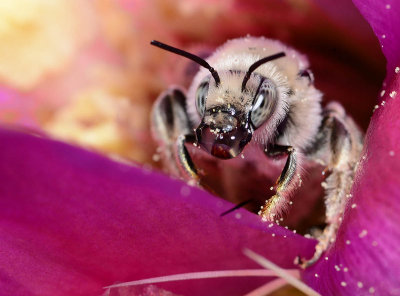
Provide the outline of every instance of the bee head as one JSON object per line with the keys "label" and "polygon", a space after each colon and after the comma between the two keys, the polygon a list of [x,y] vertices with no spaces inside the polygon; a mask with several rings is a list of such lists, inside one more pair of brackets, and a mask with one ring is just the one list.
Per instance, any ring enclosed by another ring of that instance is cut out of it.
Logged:
{"label": "bee head", "polygon": [[195,96],[197,112],[201,118],[201,122],[196,130],[196,135],[197,143],[212,155],[222,159],[226,159],[233,158],[239,155],[252,138],[253,132],[269,119],[276,108],[278,97],[277,87],[273,81],[258,74],[251,74],[255,69],[262,64],[276,58],[284,56],[284,52],[261,59],[253,64],[246,72],[238,70],[233,70],[225,71],[220,73],[221,80],[218,85],[209,74],[200,84],[197,89]]}
{"label": "bee head", "polygon": [[277,100],[277,94],[276,87],[270,79],[252,73],[260,66],[268,62],[285,56],[284,52],[265,57],[252,64],[247,71],[235,70],[224,71],[221,75],[203,59],[195,55],[174,47],[153,40],[151,44],[163,49],[188,58],[209,70],[210,74],[199,85],[196,92],[196,108],[201,120],[200,124],[195,130],[197,144],[214,156],[223,159],[233,158],[240,154],[245,146],[249,143],[255,130],[268,120],[275,108]]}

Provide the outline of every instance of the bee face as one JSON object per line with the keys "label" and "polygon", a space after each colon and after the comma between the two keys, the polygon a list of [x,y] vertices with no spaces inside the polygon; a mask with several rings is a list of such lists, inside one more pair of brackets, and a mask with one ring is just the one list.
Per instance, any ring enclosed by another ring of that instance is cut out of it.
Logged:
{"label": "bee face", "polygon": [[[299,110],[296,114],[291,114],[290,123],[296,122],[297,127],[302,134],[289,132],[282,135],[282,143],[295,142],[301,146],[306,145],[318,128],[317,124],[308,125],[302,119],[308,107],[307,101],[316,102],[320,101],[320,95],[311,84],[312,76],[308,74],[308,60],[296,51],[278,42],[261,38],[248,37],[229,41],[214,52],[206,61],[194,55],[184,51],[155,41],[152,44],[190,59],[203,66],[195,76],[187,93],[186,110],[190,124],[199,145],[212,155],[224,159],[236,157],[251,140],[260,145],[273,141],[276,136],[282,129],[279,125],[287,119],[290,104],[297,105]],[[316,115],[315,122],[319,121],[320,117],[318,113],[320,106],[313,106],[311,112]],[[296,116],[296,120],[291,119]]]}
{"label": "bee face", "polygon": [[196,91],[195,100],[197,113],[201,117],[201,121],[196,130],[196,135],[197,143],[213,156],[224,159],[236,157],[250,141],[254,131],[266,122],[270,118],[274,111],[277,103],[277,89],[272,80],[257,74],[252,75],[247,84],[245,89],[240,88],[246,72],[235,70],[232,70],[221,73],[221,83],[217,86],[209,75],[202,81]]}

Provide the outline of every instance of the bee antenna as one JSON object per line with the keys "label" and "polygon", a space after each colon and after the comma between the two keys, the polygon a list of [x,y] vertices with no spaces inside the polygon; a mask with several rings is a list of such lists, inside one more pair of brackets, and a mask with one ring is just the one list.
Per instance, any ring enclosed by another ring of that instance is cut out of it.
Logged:
{"label": "bee antenna", "polygon": [[265,57],[257,61],[250,66],[244,77],[242,84],[242,91],[244,91],[246,87],[246,85],[249,79],[251,74],[260,66],[263,64],[276,59],[286,56],[287,55],[283,52],[282,52],[269,56]]}
{"label": "bee antenna", "polygon": [[195,55],[185,51],[168,45],[158,41],[154,40],[153,39],[150,43],[150,44],[171,52],[185,57],[208,69],[211,73],[216,83],[217,88],[218,87],[220,83],[220,79],[218,74],[216,70],[212,67],[203,59],[198,56]]}

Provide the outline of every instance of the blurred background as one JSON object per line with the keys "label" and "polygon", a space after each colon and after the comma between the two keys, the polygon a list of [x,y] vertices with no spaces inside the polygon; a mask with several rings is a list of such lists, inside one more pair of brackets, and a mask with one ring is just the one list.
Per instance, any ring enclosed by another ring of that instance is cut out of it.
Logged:
{"label": "blurred background", "polygon": [[[384,74],[385,63],[377,40],[369,26],[349,0],[324,1],[320,0],[146,0],[97,0],[93,1],[77,0],[1,0],[0,5],[0,120],[3,125],[12,125],[22,129],[46,134],[51,137],[93,150],[119,160],[162,169],[151,135],[149,117],[151,107],[158,94],[172,84],[188,87],[199,66],[181,57],[150,46],[150,40],[156,39],[205,57],[228,39],[249,35],[273,38],[293,46],[309,57],[317,88],[324,93],[324,104],[333,100],[341,102],[365,132],[378,96]],[[282,170],[284,162],[271,164],[260,151],[257,162],[250,163],[239,160],[219,161],[200,152],[191,154],[202,175],[202,184],[211,192],[234,203],[253,199],[246,207],[256,213],[265,200],[274,193],[269,190]],[[321,169],[307,170],[303,184],[294,200],[294,206],[281,224],[305,233],[315,226],[323,227],[324,215]]]}
{"label": "blurred background", "polygon": [[326,101],[340,100],[365,130],[384,76],[384,60],[377,41],[371,30],[350,1],[338,0],[331,4],[316,0],[274,0],[270,1],[252,0],[146,0],[97,0],[93,1],[75,0],[1,0],[0,6],[0,121],[4,124],[14,124],[45,132],[55,138],[141,163],[151,163],[155,148],[149,132],[149,113],[152,103],[160,92],[172,84],[188,86],[197,67],[184,59],[149,46],[149,41],[155,39],[205,56],[217,46],[229,39],[246,35],[263,36],[278,39],[295,47],[309,56],[317,87],[324,92]]}

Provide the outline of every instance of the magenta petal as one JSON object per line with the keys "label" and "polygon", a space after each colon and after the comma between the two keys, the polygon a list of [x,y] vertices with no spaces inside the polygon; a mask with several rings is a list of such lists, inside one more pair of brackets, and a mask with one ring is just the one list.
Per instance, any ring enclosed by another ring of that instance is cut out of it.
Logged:
{"label": "magenta petal", "polygon": [[[269,228],[255,215],[243,210],[221,218],[219,214],[233,205],[209,194],[162,175],[112,161],[96,154],[54,141],[6,130],[0,130],[0,194],[1,198],[0,217],[0,288],[2,295],[100,295],[104,286],[119,282],[194,271],[260,268],[241,253],[246,246],[286,268],[294,268],[293,259],[298,255],[310,257],[313,253],[314,241],[306,239],[280,227]],[[266,282],[267,278],[238,278],[194,281],[164,284],[159,286],[176,294],[193,295],[240,295]]]}
{"label": "magenta petal", "polygon": [[[400,254],[399,250],[400,240],[399,216],[400,210],[400,104],[399,99],[392,99],[387,95],[386,104],[375,112],[369,128],[365,146],[365,158],[361,162],[360,169],[353,187],[353,196],[348,207],[336,241],[332,248],[326,254],[328,260],[322,259],[314,266],[305,271],[304,280],[324,295],[365,295],[372,292],[378,295],[400,295]],[[400,90],[400,82],[398,78],[392,85],[392,89]],[[319,278],[315,278],[315,273],[320,274]]]}
{"label": "magenta petal", "polygon": [[[399,215],[400,211],[400,97],[400,70],[396,65],[400,60],[400,22],[398,18],[400,11],[400,1],[363,1],[353,0],[369,22],[383,45],[383,50],[388,62],[386,82],[382,100],[371,121],[365,142],[364,155],[359,168],[352,192],[353,196],[347,208],[336,242],[325,255],[328,259],[323,259],[304,272],[304,280],[324,295],[365,295],[369,294],[384,295],[400,295],[400,255],[398,251],[400,243]],[[317,279],[314,274],[320,275]]]}
{"label": "magenta petal", "polygon": [[394,74],[394,67],[400,63],[400,56],[399,52],[400,48],[400,22],[399,18],[400,12],[400,1],[396,0],[353,0],[353,2],[358,8],[368,22],[370,24],[381,44],[383,52],[387,60],[387,74],[386,81],[391,81]]}

